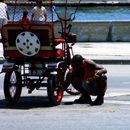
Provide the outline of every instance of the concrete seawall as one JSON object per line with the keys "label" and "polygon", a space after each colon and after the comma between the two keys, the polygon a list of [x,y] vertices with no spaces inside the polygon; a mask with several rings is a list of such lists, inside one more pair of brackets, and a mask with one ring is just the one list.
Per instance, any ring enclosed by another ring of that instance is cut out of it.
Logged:
{"label": "concrete seawall", "polygon": [[[129,42],[130,40],[130,21],[75,21],[71,23],[72,25],[72,29],[71,31],[77,34],[77,40],[80,42],[87,42],[85,41],[94,42],[125,42]],[[60,31],[60,25],[56,24],[55,27],[56,32]],[[57,36],[60,34],[56,33],[56,37]]]}
{"label": "concrete seawall", "polygon": [[[122,5],[126,5],[130,4],[130,0],[81,0],[80,5],[80,6],[91,5],[97,5],[95,6],[100,5],[120,5],[118,6]],[[35,0],[16,0],[18,1],[10,0],[5,0],[5,2],[9,5],[15,5],[13,4],[20,5],[33,5],[35,4]],[[67,6],[75,6],[79,5],[79,0],[68,0],[67,2]],[[53,3],[55,5],[62,6],[66,5],[65,0],[54,0]],[[47,0],[44,0],[43,3],[43,5],[49,6],[50,4],[51,3]]]}

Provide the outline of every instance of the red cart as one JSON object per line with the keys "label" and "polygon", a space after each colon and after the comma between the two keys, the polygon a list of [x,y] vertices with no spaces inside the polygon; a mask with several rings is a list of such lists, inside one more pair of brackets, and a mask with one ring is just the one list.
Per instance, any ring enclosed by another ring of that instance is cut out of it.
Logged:
{"label": "red cart", "polygon": [[[4,94],[7,101],[10,105],[14,105],[18,102],[21,95],[22,88],[25,87],[28,89],[28,93],[32,93],[32,91],[36,89],[37,90],[42,87],[47,87],[48,98],[50,102],[51,105],[59,105],[61,102],[63,95],[64,76],[67,68],[68,67],[70,63],[72,50],[72,46],[76,41],[76,35],[70,32],[71,25],[67,25],[67,21],[71,19],[64,19],[62,18],[58,20],[60,21],[62,26],[61,37],[59,38],[55,38],[54,24],[53,20],[49,24],[49,22],[45,24],[28,24],[24,25],[20,24],[14,22],[3,26],[2,31],[2,40],[4,48],[4,56],[6,60],[1,71],[5,73],[4,84]],[[61,45],[61,48],[57,48],[58,45]],[[63,21],[65,26],[63,28]]]}

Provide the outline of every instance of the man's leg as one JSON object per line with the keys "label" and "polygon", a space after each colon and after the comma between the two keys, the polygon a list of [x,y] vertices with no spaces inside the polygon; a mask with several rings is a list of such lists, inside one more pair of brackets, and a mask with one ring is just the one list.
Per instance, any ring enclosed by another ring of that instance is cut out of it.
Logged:
{"label": "man's leg", "polygon": [[64,91],[68,88],[72,81],[73,76],[72,75],[70,72],[67,72],[65,79],[64,86]]}
{"label": "man's leg", "polygon": [[78,90],[81,94],[81,95],[78,100],[77,98],[74,102],[75,103],[80,103],[91,104],[92,102],[91,98],[89,94],[87,92],[82,86],[82,82],[81,78],[77,77],[76,77],[72,79],[74,80],[73,81],[72,84],[76,90]]}
{"label": "man's leg", "polygon": [[107,87],[107,79],[106,75],[102,75],[101,77],[97,78],[97,84],[98,88],[97,97],[95,101],[91,103],[93,104],[90,105],[102,105],[104,102],[104,97]]}

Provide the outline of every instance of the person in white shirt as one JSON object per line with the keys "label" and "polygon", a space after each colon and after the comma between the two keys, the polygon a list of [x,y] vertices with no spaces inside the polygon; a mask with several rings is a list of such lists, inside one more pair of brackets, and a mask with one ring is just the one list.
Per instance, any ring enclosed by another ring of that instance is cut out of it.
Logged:
{"label": "person in white shirt", "polygon": [[1,29],[3,25],[7,24],[9,17],[7,10],[7,5],[8,4],[4,3],[4,0],[0,0],[0,41],[2,38],[1,33]]}
{"label": "person in white shirt", "polygon": [[9,18],[9,16],[7,10],[7,5],[8,4],[4,3],[4,0],[0,0],[0,30],[2,26],[6,24],[7,24],[7,22]]}
{"label": "person in white shirt", "polygon": [[32,22],[37,23],[45,23],[47,20],[47,12],[45,7],[43,6],[42,5],[42,0],[36,0],[36,4],[37,4],[32,10],[32,19],[31,17]]}

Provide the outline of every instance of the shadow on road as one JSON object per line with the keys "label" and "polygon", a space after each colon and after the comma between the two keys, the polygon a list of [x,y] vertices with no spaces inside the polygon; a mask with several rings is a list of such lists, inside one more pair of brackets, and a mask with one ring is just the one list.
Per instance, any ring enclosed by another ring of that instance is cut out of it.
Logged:
{"label": "shadow on road", "polygon": [[23,96],[25,97],[21,97],[19,101],[15,106],[11,106],[7,103],[5,99],[0,100],[0,109],[25,109],[28,110],[26,109],[38,108],[42,108],[40,107],[44,108],[48,107],[52,107],[49,102],[47,97],[43,96]]}
{"label": "shadow on road", "polygon": [[[50,104],[47,96],[22,96],[21,98],[20,96],[19,102],[14,106],[10,106],[5,99],[1,99],[0,102],[0,109],[20,109],[24,110],[24,109],[26,110],[34,108],[41,108],[54,107],[51,105]],[[61,105],[72,105],[73,103],[73,101],[63,101],[62,99]],[[63,96],[67,98],[69,95],[68,95]]]}

